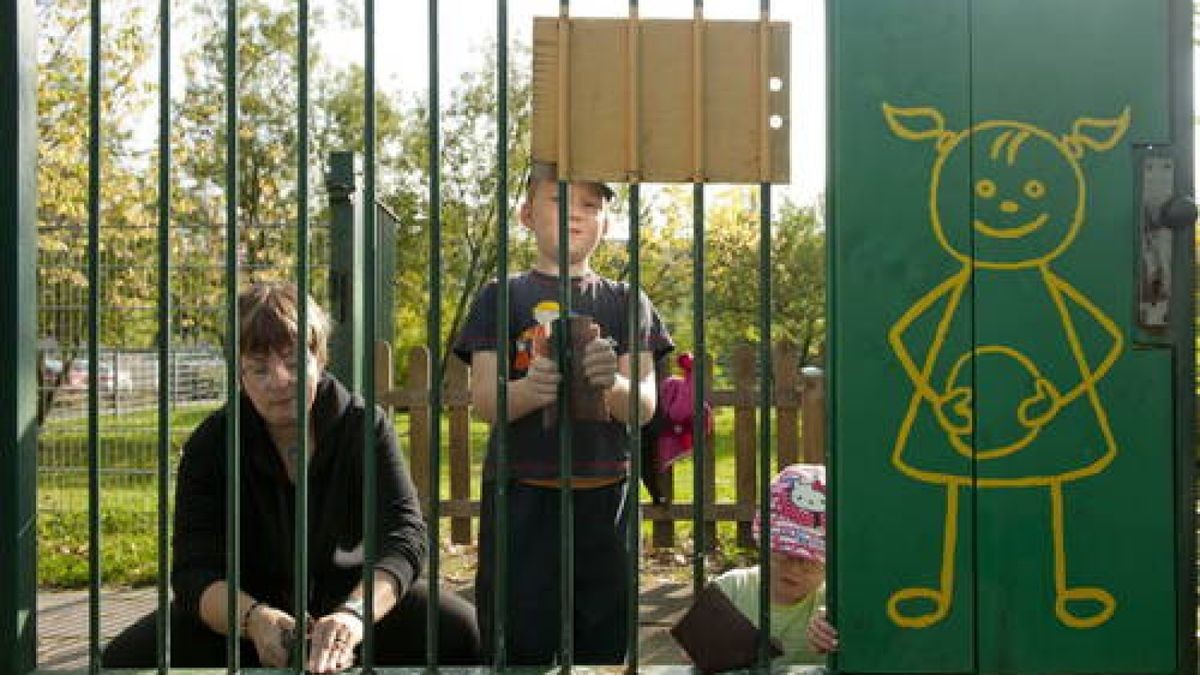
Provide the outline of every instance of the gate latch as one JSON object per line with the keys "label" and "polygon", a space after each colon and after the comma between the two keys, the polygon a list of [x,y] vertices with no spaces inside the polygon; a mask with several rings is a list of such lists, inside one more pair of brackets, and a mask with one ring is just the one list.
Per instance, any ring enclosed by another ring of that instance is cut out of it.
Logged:
{"label": "gate latch", "polygon": [[1172,283],[1172,272],[1173,230],[1189,227],[1196,222],[1197,210],[1194,202],[1188,197],[1174,194],[1175,176],[1174,159],[1164,156],[1145,156],[1142,162],[1142,178],[1138,233],[1138,322],[1145,329],[1162,330],[1168,326]]}

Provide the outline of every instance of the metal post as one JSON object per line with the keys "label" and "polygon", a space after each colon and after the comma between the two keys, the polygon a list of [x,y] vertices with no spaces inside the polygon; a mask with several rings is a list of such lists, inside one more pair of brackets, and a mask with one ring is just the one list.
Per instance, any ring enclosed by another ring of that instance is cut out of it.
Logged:
{"label": "metal post", "polygon": [[[507,91],[508,87],[508,9],[506,0],[497,0],[497,211],[498,216],[497,239],[497,406],[493,432],[496,436],[497,472],[495,481],[494,538],[496,564],[493,579],[495,586],[493,621],[494,668],[503,672],[507,661],[507,633],[506,618],[508,614],[508,541],[507,514],[509,473],[508,468],[508,390],[511,364],[507,355],[510,327],[509,315],[508,180],[508,135],[509,131]],[[485,527],[481,521],[480,531]]]}
{"label": "metal post", "polygon": [[99,355],[98,345],[100,325],[99,317],[100,285],[99,271],[100,241],[101,160],[100,156],[101,138],[102,21],[100,0],[92,0],[90,22],[89,94],[88,207],[87,270],[88,285],[87,298],[87,327],[88,381],[87,393],[88,517],[89,547],[88,558],[89,580],[89,669],[95,673],[100,667],[100,630],[101,546],[99,489],[99,393],[98,389]]}
{"label": "metal post", "polygon": [[334,329],[330,337],[330,371],[352,391],[361,391],[361,373],[363,353],[359,347],[363,342],[362,302],[363,298],[362,275],[363,264],[362,229],[362,210],[356,195],[356,155],[351,151],[333,152],[330,157],[330,171],[326,178],[326,188],[329,195],[330,219],[330,289],[329,310]]}
{"label": "metal post", "polygon": [[[700,172],[703,167],[703,156],[695,159],[697,173],[693,178],[693,316],[693,336],[695,352],[693,375],[693,458],[693,594],[697,598],[706,583],[705,555],[706,551],[705,488],[704,476],[706,471],[707,433],[704,415],[704,403],[707,351],[704,320],[705,310],[704,276],[705,254],[705,237],[704,220],[705,204],[704,177]],[[693,94],[696,101],[693,107],[697,112],[702,111],[702,80],[699,76],[700,69],[696,67],[693,86],[696,90]],[[693,20],[698,24],[703,21],[703,0],[695,0]],[[700,34],[694,37],[694,58],[701,59],[703,54]],[[697,138],[701,136],[701,120],[695,120]],[[696,153],[702,152],[698,141]]]}
{"label": "metal post", "polygon": [[[298,292],[298,315],[297,340],[292,357],[299,364],[296,381],[296,416],[299,433],[296,459],[295,486],[293,585],[294,603],[293,610],[297,635],[308,636],[308,589],[309,567],[307,539],[308,528],[309,414],[306,391],[310,373],[308,368],[309,318],[309,199],[308,192],[309,172],[308,111],[309,9],[308,0],[299,0],[297,11],[297,184],[297,245],[296,272]],[[308,657],[308,640],[299,639],[294,642],[295,664],[306,664]]]}
{"label": "metal post", "polygon": [[[364,354],[370,354],[370,359],[359,363],[366,410],[364,418],[363,453],[363,529],[364,557],[362,573],[365,623],[361,654],[365,672],[371,672],[374,665],[375,642],[374,566],[377,559],[377,524],[376,512],[378,496],[377,475],[377,450],[375,442],[376,406],[374,351],[373,344],[364,344]],[[374,206],[376,195],[376,107],[375,40],[376,16],[374,0],[364,1],[364,203]],[[374,244],[376,233],[376,208],[367,208],[362,211],[364,219],[364,237],[369,246]],[[365,325],[374,325],[376,304],[374,283],[365,288],[366,297],[364,301]],[[365,256],[364,275],[373,280],[375,271],[374,256]]]}
{"label": "metal post", "polygon": [[440,125],[438,37],[439,0],[429,0],[429,120],[428,140],[429,172],[429,215],[430,237],[429,268],[430,289],[427,334],[430,359],[431,385],[429,394],[430,428],[428,453],[429,459],[429,513],[427,517],[429,542],[429,597],[426,632],[427,664],[434,665],[437,661],[439,598],[439,584],[440,464],[442,403],[441,284],[441,259]]}
{"label": "metal post", "polygon": [[[762,179],[759,190],[760,204],[759,267],[759,343],[758,348],[759,392],[759,512],[761,525],[759,547],[760,565],[759,626],[758,665],[764,669],[770,665],[769,638],[771,634],[770,615],[771,559],[770,553],[771,527],[770,499],[771,461],[771,391],[772,285],[771,262],[771,187],[767,179],[767,146],[764,141],[759,160]],[[760,12],[760,50],[759,87],[764,93],[767,89],[766,76],[767,37],[769,33],[769,0],[762,0]],[[767,125],[767,110],[764,103],[760,111],[760,125]]]}
{"label": "metal post", "polygon": [[170,99],[171,9],[170,0],[161,0],[160,7],[159,159],[158,206],[158,323],[157,366],[158,374],[157,529],[158,580],[157,585],[157,665],[159,673],[166,675],[169,669],[170,632],[169,587],[170,562],[169,543],[170,434],[171,422],[170,394],[172,381],[169,365],[171,341],[170,229],[171,199],[170,190],[171,168],[170,117],[171,105]]}
{"label": "metal post", "polygon": [[[1175,429],[1176,529],[1177,555],[1176,586],[1180,591],[1177,595],[1177,667],[1180,672],[1197,672],[1196,614],[1196,524],[1195,504],[1196,390],[1196,370],[1194,351],[1196,330],[1195,245],[1195,225],[1176,232],[1173,268],[1184,272],[1175,275],[1176,287],[1171,295],[1173,303],[1169,313],[1172,318],[1171,334],[1175,336]],[[1177,0],[1172,3],[1169,33],[1170,51],[1170,86],[1173,93],[1174,108],[1171,112],[1172,135],[1176,151],[1176,194],[1195,196],[1194,154],[1193,29],[1193,1]]]}
{"label": "metal post", "polygon": [[34,0],[0,0],[0,81],[5,82],[5,95],[0,98],[0,223],[0,250],[6,251],[7,264],[0,266],[0,288],[5,289],[0,305],[0,371],[8,374],[0,384],[0,521],[0,620],[0,671],[21,674],[33,669],[35,660],[36,544],[35,512],[36,406],[35,339],[36,181],[36,17]]}
{"label": "metal post", "polygon": [[238,610],[240,563],[240,495],[241,475],[239,357],[238,337],[240,333],[237,300],[239,283],[238,254],[238,148],[239,113],[238,6],[237,0],[227,0],[226,13],[225,79],[226,145],[225,208],[226,228],[226,369],[227,393],[226,412],[227,474],[226,493],[226,570],[227,592],[227,668],[231,674],[240,670],[240,616]]}

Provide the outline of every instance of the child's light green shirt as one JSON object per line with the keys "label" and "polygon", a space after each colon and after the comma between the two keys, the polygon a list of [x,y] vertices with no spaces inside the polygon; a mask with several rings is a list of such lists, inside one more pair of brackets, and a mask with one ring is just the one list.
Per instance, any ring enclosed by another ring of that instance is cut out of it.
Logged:
{"label": "child's light green shirt", "polygon": [[[825,656],[812,650],[806,638],[807,627],[816,610],[825,604],[825,587],[823,583],[818,589],[793,605],[780,605],[772,604],[770,618],[771,634],[779,640],[785,654],[775,660],[773,664],[825,664]],[[722,574],[713,581],[741,612],[757,627],[759,620],[760,567],[755,566],[748,568],[736,568]]]}

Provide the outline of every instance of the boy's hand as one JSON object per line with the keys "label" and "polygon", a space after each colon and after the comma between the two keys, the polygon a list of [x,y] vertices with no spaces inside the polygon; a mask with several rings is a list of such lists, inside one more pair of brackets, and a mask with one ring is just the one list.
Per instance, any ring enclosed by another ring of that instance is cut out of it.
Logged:
{"label": "boy's hand", "polygon": [[525,378],[528,388],[528,393],[533,400],[537,408],[545,407],[556,400],[561,377],[555,360],[539,356],[534,358],[529,367]]}
{"label": "boy's hand", "polygon": [[806,636],[809,644],[817,653],[825,654],[838,650],[838,633],[835,627],[828,622],[824,608],[820,608],[808,625]]}
{"label": "boy's hand", "polygon": [[593,325],[593,339],[586,345],[582,362],[585,377],[590,386],[603,390],[608,390],[614,386],[618,369],[618,359],[612,340],[599,338],[599,328]]}

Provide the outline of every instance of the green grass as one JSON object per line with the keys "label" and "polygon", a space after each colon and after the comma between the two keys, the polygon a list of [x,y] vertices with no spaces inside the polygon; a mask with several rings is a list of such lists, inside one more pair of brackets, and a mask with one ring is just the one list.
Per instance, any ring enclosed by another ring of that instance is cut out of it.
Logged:
{"label": "green grass", "polygon": [[[105,415],[100,418],[101,478],[101,577],[103,584],[117,586],[143,586],[155,583],[157,576],[157,415],[151,411],[112,416]],[[39,582],[43,587],[80,588],[88,586],[88,502],[86,418],[51,421],[41,430],[38,487],[38,522]],[[723,410],[716,414],[716,490],[718,503],[734,500],[733,411]],[[677,549],[647,554],[662,572],[687,576],[691,568],[684,555],[690,550],[692,523],[690,519],[675,523]],[[188,434],[213,408],[212,403],[176,409],[172,414],[172,481],[179,447]],[[719,523],[714,564],[718,569],[751,560],[755,551],[738,548],[735,541],[736,526],[732,523]],[[473,420],[471,427],[472,468],[471,498],[479,498],[481,466],[486,445],[487,425]],[[674,473],[675,501],[681,503],[692,503],[694,460],[678,461]],[[474,547],[456,547],[445,543],[443,550],[447,561],[442,570],[464,575],[473,563]],[[449,496],[449,462],[443,454],[439,494]],[[396,415],[395,427],[407,451],[408,416]],[[653,524],[647,521],[642,524],[643,541],[648,542]],[[443,420],[441,435],[444,443],[449,439],[449,424]],[[445,539],[449,533],[449,519],[443,519],[441,530]],[[642,487],[642,501],[650,498]]]}
{"label": "green grass", "polygon": [[[104,584],[124,586],[143,586],[155,583],[157,573],[156,510],[146,508],[146,503],[156,499],[153,487],[143,488],[106,487],[102,485],[102,502],[100,527],[101,543],[101,577]],[[88,584],[90,542],[88,537],[87,488],[39,488],[38,539],[39,585],[44,587],[67,588],[82,588]],[[46,503],[82,503],[85,507],[69,509],[42,507]]]}

